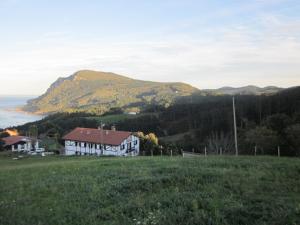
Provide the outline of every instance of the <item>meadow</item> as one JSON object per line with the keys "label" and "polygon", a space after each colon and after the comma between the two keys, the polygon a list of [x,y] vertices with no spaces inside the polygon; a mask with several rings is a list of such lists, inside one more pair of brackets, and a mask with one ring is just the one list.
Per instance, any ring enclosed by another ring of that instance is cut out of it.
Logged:
{"label": "meadow", "polygon": [[97,121],[99,124],[102,123],[107,124],[111,124],[116,123],[123,120],[135,118],[141,116],[138,114],[139,115],[122,114],[118,114],[116,115],[112,115],[100,116],[96,116],[84,117],[84,118]]}
{"label": "meadow", "polygon": [[49,225],[116,224],[127,225],[158,224],[171,225],[178,224],[233,225],[237,224],[274,225],[288,224],[295,225],[300,224],[300,163],[299,158],[255,157],[214,156],[193,158],[171,157],[102,158],[96,157],[65,157],[61,156],[41,157],[25,157],[19,160],[13,160],[11,155],[0,155],[0,224],[7,225],[13,224],[17,225],[42,224]]}

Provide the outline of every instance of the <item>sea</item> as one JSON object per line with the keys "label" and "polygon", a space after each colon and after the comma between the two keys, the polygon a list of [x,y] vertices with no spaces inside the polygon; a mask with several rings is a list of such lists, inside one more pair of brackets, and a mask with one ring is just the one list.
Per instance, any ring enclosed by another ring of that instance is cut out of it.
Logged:
{"label": "sea", "polygon": [[17,111],[17,108],[22,106],[25,105],[28,100],[33,98],[36,96],[0,96],[0,128],[2,129],[19,125],[39,120],[43,118],[43,116],[31,114],[23,112]]}

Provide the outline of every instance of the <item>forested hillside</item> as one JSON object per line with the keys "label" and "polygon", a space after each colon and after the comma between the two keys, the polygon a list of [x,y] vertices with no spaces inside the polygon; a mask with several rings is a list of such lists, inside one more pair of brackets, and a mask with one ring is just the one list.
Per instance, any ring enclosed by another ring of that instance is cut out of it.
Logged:
{"label": "forested hillside", "polygon": [[[55,135],[59,138],[70,130],[78,126],[89,127],[95,127],[99,126],[101,121],[106,124],[106,128],[110,128],[111,125],[116,125],[119,130],[141,131],[145,133],[156,133],[166,152],[171,148],[176,152],[180,152],[182,149],[190,151],[203,152],[205,145],[210,153],[216,153],[222,151],[222,153],[231,153],[233,150],[233,121],[232,96],[228,95],[222,96],[202,96],[194,93],[194,95],[180,98],[172,105],[166,108],[158,105],[151,105],[139,115],[127,115],[122,113],[122,109],[113,109],[102,116],[98,116],[93,114],[79,113],[62,113],[51,115],[40,121],[22,126],[17,128],[25,133],[33,124],[37,126],[40,134],[46,134]],[[277,146],[280,146],[282,155],[300,155],[300,87],[293,88],[284,90],[274,95],[239,95],[235,97],[236,102],[239,148],[241,154],[254,154],[254,150],[256,145],[257,154],[277,154]]]}
{"label": "forested hillside", "polygon": [[[120,122],[118,125],[121,129],[143,130],[147,132],[154,132],[160,136],[162,141],[175,144],[181,148],[188,150],[203,151],[206,145],[211,151],[216,153],[222,149],[223,154],[233,151],[233,121],[232,96],[214,96],[206,97],[198,95],[194,95],[180,99],[177,103],[166,109],[161,109],[152,116],[147,116]],[[282,91],[277,94],[271,96],[263,95],[258,96],[250,95],[242,95],[236,96],[236,102],[238,134],[240,152],[247,154],[253,154],[256,145],[258,154],[276,154],[277,146],[280,146],[283,154],[290,155],[300,154],[300,86]]]}

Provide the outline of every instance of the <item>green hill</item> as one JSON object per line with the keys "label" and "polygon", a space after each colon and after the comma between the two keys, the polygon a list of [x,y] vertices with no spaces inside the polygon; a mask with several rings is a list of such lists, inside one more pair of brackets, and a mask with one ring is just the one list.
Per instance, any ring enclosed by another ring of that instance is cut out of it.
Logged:
{"label": "green hill", "polygon": [[187,84],[181,83],[165,83],[137,80],[112,73],[84,70],[76,72],[76,73],[66,78],[60,78],[54,83],[50,87],[45,94],[35,99],[29,101],[27,105],[22,109],[29,112],[40,113],[66,112],[81,111],[95,112],[100,114],[113,107],[121,107],[130,110],[138,111],[142,107],[148,104],[154,104],[169,105],[177,97],[189,95],[198,91],[199,90]]}
{"label": "green hill", "polygon": [[234,88],[236,87],[224,87],[217,89],[207,89],[202,91],[205,92],[205,93],[215,95],[263,95],[261,94],[268,95],[272,95],[284,89],[279,87],[273,86],[269,86],[261,88],[253,85],[247,85],[249,86],[240,87]]}
{"label": "green hill", "polygon": [[168,157],[105,158],[93,157],[32,157],[16,160],[0,155],[0,224],[11,225],[15,224],[80,225],[85,224],[94,225],[98,224],[107,225],[141,225],[146,224],[169,225],[198,224],[233,225],[300,224],[300,182],[299,178],[300,172],[299,159],[293,158],[263,157],[219,157],[213,156],[194,158]]}

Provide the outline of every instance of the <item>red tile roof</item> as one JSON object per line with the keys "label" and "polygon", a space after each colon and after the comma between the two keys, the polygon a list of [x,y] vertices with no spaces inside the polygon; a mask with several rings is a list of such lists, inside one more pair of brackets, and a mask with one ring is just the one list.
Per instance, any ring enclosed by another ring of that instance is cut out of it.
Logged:
{"label": "red tile roof", "polygon": [[19,142],[24,141],[24,142],[30,139],[30,138],[23,136],[11,136],[3,138],[2,139],[5,143],[4,147],[5,146],[7,146],[17,144]]}
{"label": "red tile roof", "polygon": [[123,131],[105,130],[101,129],[81,128],[76,128],[62,138],[65,140],[78,141],[91,143],[102,144],[112,145],[116,146],[119,145],[132,134],[131,132]]}

